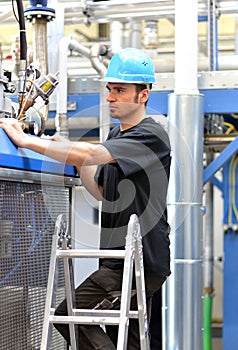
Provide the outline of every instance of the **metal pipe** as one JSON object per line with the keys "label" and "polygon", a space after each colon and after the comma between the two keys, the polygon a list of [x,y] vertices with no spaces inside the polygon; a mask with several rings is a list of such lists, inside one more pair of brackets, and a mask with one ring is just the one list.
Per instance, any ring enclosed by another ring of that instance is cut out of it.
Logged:
{"label": "metal pipe", "polygon": [[67,39],[69,40],[68,43],[68,49],[73,50],[79,53],[83,56],[89,58],[90,58],[90,49],[85,47],[85,46],[79,43],[75,40],[73,40]]}
{"label": "metal pipe", "polygon": [[[204,338],[203,336],[204,344],[204,350],[211,350],[212,346],[211,331],[212,308],[213,286],[213,234],[214,230],[213,223],[213,186],[211,182],[207,182],[205,190],[206,208],[205,222],[204,239]],[[206,153],[207,161],[208,166],[213,160],[213,153]]]}
{"label": "metal pipe", "polygon": [[33,61],[37,62],[37,60],[40,64],[40,66],[41,74],[44,75],[48,74],[48,48],[47,27],[47,18],[45,17],[34,17],[32,20],[32,37],[33,57]]}
{"label": "metal pipe", "polygon": [[76,41],[66,37],[65,37],[60,40],[59,47],[59,52],[58,69],[60,73],[59,76],[59,83],[57,93],[57,102],[55,122],[56,130],[58,132],[63,136],[68,137],[69,129],[68,125],[67,112],[67,99],[68,95],[67,76],[67,68],[68,54],[68,50],[74,50],[78,52],[84,56],[89,57],[90,55],[90,50]]}
{"label": "metal pipe", "polygon": [[144,36],[144,45],[146,49],[156,49],[158,46],[158,22],[153,20],[147,21],[149,20],[145,21]]}
{"label": "metal pipe", "polygon": [[107,46],[101,44],[95,43],[97,44],[92,45],[90,52],[90,59],[93,69],[94,67],[99,74],[101,79],[102,78],[103,78],[106,72],[106,68],[105,66],[99,58],[100,55],[102,55],[106,54],[108,50]]}
{"label": "metal pipe", "polygon": [[55,121],[56,131],[62,134],[67,137],[68,135],[68,130],[67,107],[67,98],[68,94],[67,79],[67,72],[68,50],[74,50],[85,56],[89,58],[90,54],[90,50],[76,41],[66,37],[65,37],[60,40],[59,47],[59,52],[58,69],[60,73],[59,76],[59,83],[57,93],[57,99],[56,116]]}
{"label": "metal pipe", "polygon": [[[198,51],[197,34],[197,18],[198,14],[197,7],[197,2],[188,0],[183,1],[181,0],[176,0],[175,3],[175,58],[175,73],[176,71],[175,80],[175,87],[174,92],[177,94],[198,93],[197,84],[197,55]],[[186,25],[184,25],[184,8],[186,8],[186,12],[190,15],[186,19]]]}
{"label": "metal pipe", "polygon": [[59,50],[58,69],[60,73],[58,78],[59,82],[57,92],[57,99],[56,112],[55,123],[56,131],[66,137],[68,136],[68,130],[67,107],[67,98],[68,94],[67,81],[67,59],[69,44],[69,38],[62,38],[59,44]]}
{"label": "metal pipe", "polygon": [[[155,68],[155,73],[173,73],[175,69],[175,61],[174,56],[170,55],[163,54],[159,54],[154,50],[149,50],[148,53],[152,58]],[[238,55],[232,55],[228,56],[220,56],[218,59],[219,67],[220,71],[234,70],[238,70]],[[209,71],[209,61],[208,57],[198,57],[198,71],[200,72]],[[85,75],[84,70],[84,65],[81,72],[80,67],[79,60],[75,58],[75,61],[70,61],[70,68],[77,70],[77,74]],[[115,44],[112,44],[112,52],[117,52],[123,47]],[[105,65],[108,62],[105,60]],[[156,58],[153,57],[155,54]],[[116,42],[119,44],[119,41]],[[111,40],[117,40],[113,39]]]}
{"label": "metal pipe", "polygon": [[[48,46],[47,27],[47,23],[54,18],[55,14],[53,9],[47,7],[48,0],[30,0],[31,7],[30,7],[25,10],[25,16],[32,24],[32,32],[33,54],[33,61],[39,63],[40,71],[42,75],[47,75],[49,70],[48,69]],[[35,102],[35,108],[41,112],[44,123],[48,118],[48,113],[49,107],[47,103],[42,106],[42,101],[40,100]]]}
{"label": "metal pipe", "polygon": [[[75,6],[75,2],[73,3],[68,2],[65,5],[66,15],[65,20],[65,24],[85,23],[85,20],[89,19],[91,23],[105,23],[115,21],[119,21],[124,22],[126,17],[132,20],[157,20],[161,18],[165,18],[169,19],[174,18],[175,12],[175,7],[174,5],[175,1],[170,1],[152,0],[146,1],[130,0],[128,7],[128,1],[114,0],[113,2],[97,1],[87,1],[87,7],[80,2],[78,6]],[[216,8],[216,13],[220,15],[225,14],[233,14],[238,13],[238,9],[235,1],[225,0],[227,1],[217,1]],[[207,16],[207,3],[203,0],[198,2],[198,14],[201,18]]]}
{"label": "metal pipe", "polygon": [[[110,120],[109,111],[106,102],[106,98],[107,94],[105,84],[101,82],[100,87],[100,109],[99,122],[100,142],[101,142],[105,141],[110,129]],[[94,44],[91,49],[90,60],[92,64],[93,68],[95,68],[99,74],[101,78],[103,78],[107,70],[105,66],[99,58],[100,55],[107,55],[108,49],[108,47],[104,45],[100,44]]]}
{"label": "metal pipe", "polygon": [[141,36],[142,32],[141,29],[141,25],[142,27],[141,21],[130,21],[129,24],[129,43],[128,47],[142,48],[141,47],[142,40]]}
{"label": "metal pipe", "polygon": [[164,350],[175,350],[202,349],[202,299],[203,289],[202,276],[203,272],[202,267],[202,189],[203,167],[203,148],[202,144],[203,130],[203,97],[199,95],[182,95],[170,94],[169,99],[169,118],[168,131],[172,146],[172,160],[171,173],[168,197],[168,211],[171,228],[171,267],[172,273],[167,283],[165,322],[166,333],[164,341]]}
{"label": "metal pipe", "polygon": [[[158,57],[154,58],[153,61],[155,65],[155,71],[158,73],[166,72],[167,73],[176,71],[175,70],[175,61],[174,56],[170,55],[167,55],[159,54]],[[225,56],[219,56],[218,59],[219,70],[234,70],[238,69],[238,55],[227,55]],[[210,71],[210,59],[207,57],[198,57],[197,61],[198,65],[197,67],[198,71]]]}
{"label": "metal pipe", "polygon": [[[167,350],[186,350],[191,349],[202,350],[203,345],[202,338],[202,306],[203,284],[202,255],[202,219],[203,157],[203,96],[198,93],[197,70],[197,19],[198,13],[197,0],[175,0],[175,23],[176,27],[175,44],[175,92],[169,96],[168,117],[168,131],[172,148],[172,157],[171,174],[168,195],[168,212],[171,229],[171,267],[172,273],[167,283],[166,298],[165,327],[166,331],[162,346]],[[187,11],[186,24],[184,26],[184,7]]]}
{"label": "metal pipe", "polygon": [[[102,78],[106,72],[106,68],[102,61],[98,58],[101,55],[105,56],[106,59],[111,57],[112,53],[113,52],[109,51],[107,46],[102,44],[94,44],[91,49],[87,48],[76,41],[68,38],[64,38],[60,40],[59,51],[59,73],[60,71],[59,80],[59,87],[57,95],[57,110],[55,122],[56,128],[57,131],[65,134],[64,136],[68,135],[67,107],[67,97],[68,93],[67,88],[67,59],[68,49],[73,50],[78,52],[89,59],[93,67],[98,73]],[[100,126],[100,139],[104,141],[108,133],[110,124],[109,117],[109,113],[108,109],[106,105],[106,93],[105,84],[101,84],[100,91],[100,114],[99,118]]]}
{"label": "metal pipe", "polygon": [[[39,62],[40,67],[41,75],[47,75],[48,73],[48,49],[47,26],[47,18],[45,17],[39,17],[35,16],[32,20],[32,33],[33,55],[33,61],[35,62]],[[35,106],[36,109],[41,111],[43,120],[46,121],[48,118],[49,105],[44,104],[42,107],[42,102],[40,99],[39,102],[37,100]]]}
{"label": "metal pipe", "polygon": [[110,39],[112,50],[115,53],[122,49],[123,47],[123,26],[122,22],[118,21],[113,21],[110,26]]}
{"label": "metal pipe", "polygon": [[9,18],[12,14],[12,9],[9,10],[5,12],[1,13],[0,14],[0,19],[1,23],[2,23],[8,20]]}
{"label": "metal pipe", "polygon": [[217,21],[216,4],[216,0],[207,0],[208,12],[208,22],[207,26],[208,28],[208,56],[210,65],[209,70],[213,71],[218,69],[218,36]]}

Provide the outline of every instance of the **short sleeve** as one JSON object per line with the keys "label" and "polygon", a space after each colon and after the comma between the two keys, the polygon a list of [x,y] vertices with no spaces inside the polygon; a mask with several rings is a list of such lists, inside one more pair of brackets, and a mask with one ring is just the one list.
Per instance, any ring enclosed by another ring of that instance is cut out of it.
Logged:
{"label": "short sleeve", "polygon": [[145,170],[151,168],[155,163],[157,167],[161,166],[163,169],[163,166],[161,162],[163,158],[169,155],[170,151],[169,146],[164,140],[161,136],[161,130],[159,133],[155,128],[155,132],[149,128],[141,127],[137,127],[130,130],[115,137],[117,138],[109,139],[101,144],[108,150],[119,165],[125,176],[128,176],[139,171],[143,169]]}

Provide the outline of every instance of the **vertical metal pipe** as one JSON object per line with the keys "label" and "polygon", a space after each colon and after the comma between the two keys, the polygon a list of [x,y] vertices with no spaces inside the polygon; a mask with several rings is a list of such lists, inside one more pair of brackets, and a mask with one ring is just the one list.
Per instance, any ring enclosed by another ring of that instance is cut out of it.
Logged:
{"label": "vertical metal pipe", "polygon": [[110,39],[112,51],[115,53],[119,51],[123,48],[123,25],[121,22],[117,21],[113,21],[110,26]]}
{"label": "vertical metal pipe", "polygon": [[[198,45],[197,30],[198,6],[197,1],[191,0],[175,0],[175,88],[174,92],[178,94],[185,94],[198,93],[197,83],[198,49]],[[186,10],[186,23],[185,20],[185,8]]]}
{"label": "vertical metal pipe", "polygon": [[[47,25],[47,16],[42,14],[39,11],[39,15],[35,15],[29,16],[32,24],[32,33],[33,55],[33,61],[38,62],[40,67],[41,75],[48,75],[48,48]],[[35,104],[35,108],[41,111],[43,119],[46,121],[48,117],[48,113],[49,107],[48,105],[42,105],[42,101],[38,100]],[[28,16],[29,14],[31,12],[28,12]]]}
{"label": "vertical metal pipe", "polygon": [[[203,284],[202,255],[202,219],[203,157],[203,96],[199,94],[197,84],[197,18],[198,14],[197,7],[197,0],[175,0],[175,92],[169,96],[168,117],[168,131],[172,147],[172,157],[171,174],[168,195],[168,211],[171,228],[171,267],[172,273],[167,283],[167,288],[165,293],[166,307],[164,324],[165,328],[163,343],[163,349],[170,350],[203,350],[202,328],[203,310],[202,306]],[[187,14],[185,25],[184,21],[184,8]]]}
{"label": "vertical metal pipe", "polygon": [[[204,350],[208,350],[212,349],[212,337],[211,333],[212,323],[212,309],[213,287],[213,234],[214,230],[213,223],[213,186],[211,182],[207,182],[205,189],[205,196],[206,214],[204,220],[205,225],[204,230],[204,305],[203,322],[204,334],[203,338]],[[206,153],[207,165],[208,165],[212,162],[214,158],[212,153]]]}
{"label": "vertical metal pipe", "polygon": [[89,58],[90,54],[90,49],[86,48],[81,44],[76,42],[75,40],[71,40],[65,37],[60,40],[59,45],[58,56],[59,54],[58,63],[58,69],[60,73],[59,76],[59,86],[57,90],[57,111],[55,120],[56,130],[64,136],[68,137],[69,135],[68,123],[67,114],[67,99],[68,91],[67,76],[67,72],[68,50],[69,48],[76,51]]}
{"label": "vertical metal pipe", "polygon": [[33,57],[33,61],[39,61],[41,69],[41,74],[43,75],[48,74],[48,47],[47,26],[47,18],[45,17],[39,17],[41,18],[34,17],[32,21],[32,35]]}
{"label": "vertical metal pipe", "polygon": [[63,136],[68,137],[69,133],[67,113],[67,96],[68,92],[67,77],[67,55],[69,44],[69,38],[62,38],[59,43],[59,47],[58,52],[59,55],[58,60],[58,69],[60,73],[59,76],[59,85],[57,91],[57,104],[55,121],[56,131]]}
{"label": "vertical metal pipe", "polygon": [[129,45],[130,47],[141,48],[142,39],[141,36],[141,25],[142,27],[141,21],[131,21],[129,22],[130,28],[130,36]]}
{"label": "vertical metal pipe", "polygon": [[202,304],[203,286],[202,253],[202,208],[203,148],[202,140],[203,134],[203,97],[200,95],[180,95],[172,94],[169,98],[169,125],[168,130],[172,146],[173,158],[168,199],[168,207],[169,219],[171,226],[171,265],[172,273],[167,283],[166,300],[167,307],[166,316],[166,324],[165,345],[164,349],[171,350],[186,350],[191,349],[198,350],[202,350]]}
{"label": "vertical metal pipe", "polygon": [[[204,282],[205,294],[209,294],[213,293],[213,185],[208,181],[205,188],[205,196],[206,200],[205,202],[206,206],[205,225],[204,232],[205,230],[204,241]],[[212,153],[207,153],[207,166],[211,163],[214,158]]]}
{"label": "vertical metal pipe", "polygon": [[208,47],[208,56],[209,60],[210,68],[211,71],[218,70],[218,32],[217,23],[216,4],[216,0],[209,0],[207,1],[208,11],[208,16],[207,29],[208,33],[207,37]]}

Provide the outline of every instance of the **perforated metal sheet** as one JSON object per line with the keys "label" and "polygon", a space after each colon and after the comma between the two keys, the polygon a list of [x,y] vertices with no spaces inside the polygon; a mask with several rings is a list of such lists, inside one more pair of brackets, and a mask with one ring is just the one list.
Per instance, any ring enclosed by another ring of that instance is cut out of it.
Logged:
{"label": "perforated metal sheet", "polygon": [[[59,186],[43,186],[39,184],[5,181],[0,181],[0,308],[1,312],[0,323],[0,350],[17,350],[40,349],[42,327],[44,314],[44,306],[46,293],[52,237],[56,217],[62,213],[69,217],[70,188],[66,188]],[[53,329],[51,349],[66,349],[61,336]],[[63,269],[61,269],[57,294],[57,302],[63,299],[64,295]]]}

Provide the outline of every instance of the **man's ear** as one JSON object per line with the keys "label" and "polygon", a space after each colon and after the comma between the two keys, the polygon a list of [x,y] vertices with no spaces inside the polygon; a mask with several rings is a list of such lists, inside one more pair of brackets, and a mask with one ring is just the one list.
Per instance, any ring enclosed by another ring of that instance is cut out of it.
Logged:
{"label": "man's ear", "polygon": [[143,89],[140,93],[140,101],[141,103],[145,103],[148,99],[149,95],[149,90],[147,89]]}

